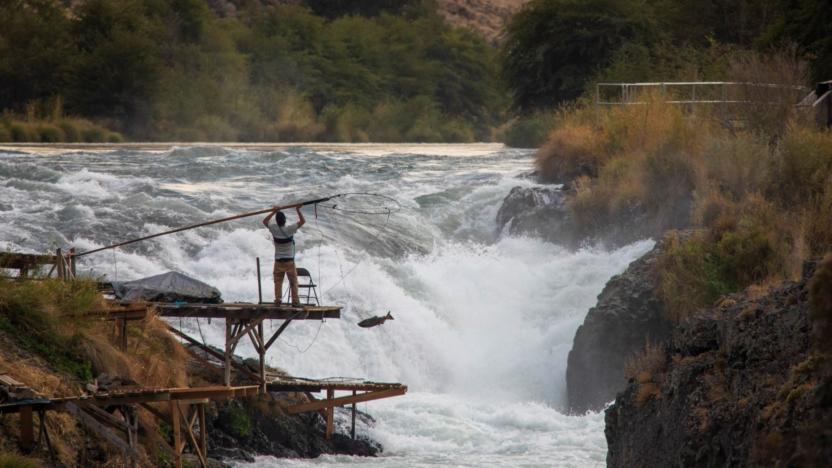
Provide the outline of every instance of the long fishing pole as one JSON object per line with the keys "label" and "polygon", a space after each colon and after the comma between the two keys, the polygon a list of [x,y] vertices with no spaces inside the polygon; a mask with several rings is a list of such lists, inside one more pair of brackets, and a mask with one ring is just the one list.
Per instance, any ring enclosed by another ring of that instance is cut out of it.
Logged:
{"label": "long fishing pole", "polygon": [[329,197],[317,199],[286,205],[273,207],[261,210],[243,213],[228,217],[186,226],[126,241],[84,252],[74,254],[74,257],[79,257],[102,251],[119,247],[146,240],[191,229],[229,221],[252,216],[268,213],[274,211],[312,205],[325,202],[341,196],[342,194],[338,194]]}

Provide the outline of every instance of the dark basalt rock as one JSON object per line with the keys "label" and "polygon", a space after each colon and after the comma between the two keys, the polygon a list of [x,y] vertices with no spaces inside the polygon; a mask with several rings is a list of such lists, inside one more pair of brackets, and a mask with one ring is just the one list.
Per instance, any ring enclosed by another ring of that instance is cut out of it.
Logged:
{"label": "dark basalt rock", "polygon": [[498,229],[516,235],[520,234],[537,237],[566,246],[576,246],[579,242],[574,224],[566,202],[570,192],[555,186],[550,187],[514,187],[506,197],[498,211],[496,218]]}
{"label": "dark basalt rock", "polygon": [[612,278],[599,296],[597,305],[588,312],[584,322],[576,332],[572,349],[569,354],[566,374],[569,410],[576,413],[582,413],[588,410],[599,410],[615,398],[616,393],[624,389],[627,383],[624,374],[624,364],[632,355],[643,350],[647,342],[653,343],[662,342],[670,336],[671,323],[664,318],[662,302],[655,293],[655,280],[651,271],[661,252],[660,243],[651,251],[631,264],[624,273]]}
{"label": "dark basalt rock", "polygon": [[633,204],[623,209],[619,219],[576,220],[568,205],[569,200],[575,195],[574,190],[561,185],[536,187],[514,187],[505,198],[498,211],[496,219],[498,229],[513,235],[523,235],[535,237],[569,248],[575,249],[588,244],[603,244],[609,247],[622,246],[642,239],[661,236],[668,228],[680,227],[660,225],[647,216],[645,207],[639,204]]}
{"label": "dark basalt rock", "polygon": [[[213,403],[206,414],[210,437],[209,455],[216,458],[229,458],[252,462],[255,455],[269,455],[280,458],[314,458],[324,454],[342,454],[364,456],[376,456],[381,450],[381,446],[376,442],[359,437],[355,440],[337,431],[329,441],[325,437],[325,424],[317,413],[305,413],[297,415],[288,415],[283,408],[285,404],[300,401],[303,397],[293,393],[277,392],[264,396]],[[359,417],[366,421],[373,420],[368,416],[359,412]]]}
{"label": "dark basalt rock", "polygon": [[665,348],[668,368],[651,376],[651,392],[645,392],[647,384],[632,379],[606,412],[607,464],[612,467],[653,466],[828,466],[832,456],[832,357],[828,351],[828,342],[812,344],[807,278],[796,283],[788,282],[758,298],[737,294],[725,298],[720,305],[678,325]]}

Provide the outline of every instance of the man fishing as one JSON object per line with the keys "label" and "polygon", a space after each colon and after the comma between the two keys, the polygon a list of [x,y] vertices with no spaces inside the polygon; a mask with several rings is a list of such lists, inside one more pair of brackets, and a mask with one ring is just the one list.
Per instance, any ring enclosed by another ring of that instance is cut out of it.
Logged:
{"label": "man fishing", "polygon": [[[301,307],[298,294],[298,281],[296,268],[294,260],[295,254],[295,246],[294,235],[305,223],[305,219],[301,211],[301,205],[295,207],[299,221],[294,224],[286,225],[286,215],[276,207],[262,221],[272,234],[273,241],[275,248],[275,260],[273,272],[274,278],[275,303],[280,305],[282,296],[282,286],[284,275],[288,276],[290,285],[292,306]],[[275,223],[270,225],[269,221],[275,216]]]}

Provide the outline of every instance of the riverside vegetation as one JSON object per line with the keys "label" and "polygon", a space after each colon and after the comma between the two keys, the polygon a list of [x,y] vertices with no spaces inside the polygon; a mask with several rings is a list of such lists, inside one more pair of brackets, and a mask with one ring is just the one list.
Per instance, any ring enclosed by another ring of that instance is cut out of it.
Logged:
{"label": "riverside vegetation", "polygon": [[[783,86],[761,94],[753,87],[740,90],[743,104],[725,109],[688,109],[666,102],[665,95],[644,93],[638,105],[602,108],[579,102],[562,108],[536,160],[539,179],[564,185],[564,190],[544,189],[557,195],[549,223],[556,232],[575,231],[578,238],[624,243],[648,236],[661,239],[655,250],[609,282],[577,333],[566,373],[570,404],[574,410],[599,409],[615,397],[605,416],[609,466],[721,466],[738,464],[820,466],[829,458],[832,375],[827,347],[832,239],[832,134],[797,106],[791,86],[808,83],[808,67],[788,48],[772,54],[746,53],[729,58],[728,68],[737,82],[753,75]],[[532,199],[520,190],[513,200]],[[537,205],[536,213],[548,213]]]}
{"label": "riverside vegetation", "polygon": [[0,3],[0,109],[7,112],[0,121],[0,141],[119,141],[122,137],[133,140],[219,141],[458,141],[491,140],[494,127],[501,121],[506,99],[498,80],[496,50],[475,32],[447,25],[431,2],[363,2],[361,6],[324,5],[320,2],[237,2],[234,11],[212,9],[207,0],[86,0],[75,2],[52,0],[13,0]]}
{"label": "riverside vegetation", "polygon": [[[0,373],[7,373],[47,397],[76,396],[86,393],[88,384],[113,385],[118,382],[125,388],[139,387],[158,388],[217,385],[221,383],[221,370],[205,364],[176,340],[162,321],[154,316],[128,327],[128,350],[122,351],[112,333],[112,323],[101,319],[101,313],[106,307],[94,281],[81,279],[69,282],[54,279],[18,281],[0,276]],[[210,403],[206,412],[211,438],[209,457],[251,460],[254,454],[288,457],[315,457],[323,453],[346,453],[356,455],[373,455],[381,449],[377,444],[360,438],[354,441],[342,434],[337,434],[330,440],[325,439],[323,424],[316,419],[288,415],[284,409],[287,405],[309,400],[295,394],[273,393],[265,396]],[[56,458],[52,463],[43,464],[49,455],[43,448],[27,458],[18,452],[19,426],[16,414],[0,418],[0,467],[73,466],[115,466],[123,462],[122,454],[106,440],[87,430],[71,414],[49,411],[46,423]],[[139,466],[172,466],[171,456],[163,447],[163,443],[172,444],[172,433],[167,423],[161,423],[148,412],[139,409]]]}

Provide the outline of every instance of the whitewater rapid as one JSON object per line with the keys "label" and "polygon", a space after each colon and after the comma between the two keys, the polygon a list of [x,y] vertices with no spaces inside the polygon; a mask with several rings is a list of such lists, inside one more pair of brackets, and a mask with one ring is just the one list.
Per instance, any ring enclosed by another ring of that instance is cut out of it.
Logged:
{"label": "whitewater rapid", "polygon": [[[0,249],[40,252],[73,246],[82,251],[170,228],[278,204],[345,192],[373,192],[396,198],[403,208],[392,216],[351,215],[320,209],[317,217],[307,208],[308,223],[298,235],[298,264],[309,269],[320,286],[324,303],[344,305],[342,320],[293,324],[268,354],[268,363],[303,377],[357,377],[408,384],[407,396],[358,405],[376,418],[374,426],[359,425],[358,431],[384,444],[383,456],[373,459],[326,455],[315,460],[258,459],[257,466],[338,466],[356,464],[380,466],[603,466],[606,453],[602,413],[573,416],[564,415],[566,358],[576,329],[608,279],[653,246],[647,240],[613,251],[590,247],[575,252],[535,239],[508,236],[498,232],[494,216],[511,187],[536,185],[526,175],[531,169],[531,152],[494,145],[353,145],[317,147],[311,145],[252,149],[197,146],[158,150],[127,148],[98,151],[50,151],[49,156],[0,150]],[[262,276],[266,300],[272,300],[270,270],[271,240],[257,217],[182,233],[82,258],[78,271],[109,279],[128,280],[176,269],[220,288],[226,301],[257,301],[256,256],[265,261]],[[223,323],[177,319],[174,325],[202,334],[209,343],[222,344]],[[357,320],[391,310],[396,320],[370,330],[356,327]],[[254,356],[250,343],[237,348],[239,354]],[[340,430],[346,430],[345,414],[340,414]]]}

